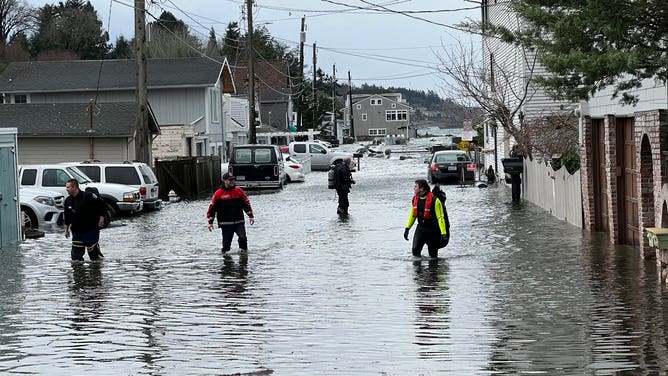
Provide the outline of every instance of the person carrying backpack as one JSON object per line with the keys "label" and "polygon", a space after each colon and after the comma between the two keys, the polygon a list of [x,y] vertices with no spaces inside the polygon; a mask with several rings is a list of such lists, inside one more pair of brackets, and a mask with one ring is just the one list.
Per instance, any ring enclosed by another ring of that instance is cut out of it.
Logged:
{"label": "person carrying backpack", "polygon": [[413,256],[420,257],[423,247],[427,244],[429,256],[435,259],[438,255],[438,249],[446,246],[449,241],[449,235],[445,217],[447,215],[445,210],[444,203],[439,195],[432,193],[429,185],[427,181],[423,179],[419,179],[415,181],[412,205],[408,220],[404,232],[404,239],[409,240],[408,238],[410,229],[417,220],[418,224],[413,237],[412,252]]}
{"label": "person carrying backpack", "polygon": [[352,158],[348,156],[343,158],[342,162],[335,166],[335,187],[338,197],[338,201],[337,214],[342,215],[348,215],[349,202],[348,195],[352,185],[356,183],[352,176],[350,169]]}

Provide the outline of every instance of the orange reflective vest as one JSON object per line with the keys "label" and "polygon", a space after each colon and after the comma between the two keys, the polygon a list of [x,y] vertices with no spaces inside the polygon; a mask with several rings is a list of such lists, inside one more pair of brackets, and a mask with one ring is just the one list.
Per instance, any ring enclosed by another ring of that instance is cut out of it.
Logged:
{"label": "orange reflective vest", "polygon": [[[430,214],[432,206],[433,197],[434,197],[433,193],[429,192],[426,197],[425,205],[424,209],[423,218],[424,220],[428,220],[430,218]],[[413,217],[418,217],[418,206],[419,196],[415,194],[413,201]]]}

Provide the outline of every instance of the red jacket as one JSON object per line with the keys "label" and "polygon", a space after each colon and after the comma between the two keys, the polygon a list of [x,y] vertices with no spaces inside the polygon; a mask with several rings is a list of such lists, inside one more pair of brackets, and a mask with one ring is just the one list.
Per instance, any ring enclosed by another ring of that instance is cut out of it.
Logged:
{"label": "red jacket", "polygon": [[250,218],[253,218],[253,214],[249,199],[241,188],[235,186],[231,188],[222,187],[215,191],[207,212],[207,219],[211,225],[217,216],[219,226],[224,225],[236,224],[244,222],[244,210]]}

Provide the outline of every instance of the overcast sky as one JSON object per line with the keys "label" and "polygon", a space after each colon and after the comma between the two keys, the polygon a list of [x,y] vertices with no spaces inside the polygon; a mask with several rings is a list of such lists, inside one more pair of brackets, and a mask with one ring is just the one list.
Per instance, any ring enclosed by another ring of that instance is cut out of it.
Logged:
{"label": "overcast sky", "polygon": [[[317,47],[317,66],[331,76],[335,63],[337,79],[347,80],[349,70],[355,86],[365,82],[382,86],[397,86],[420,90],[433,90],[440,94],[441,78],[433,68],[439,64],[437,54],[459,42],[479,44],[479,40],[450,27],[467,19],[480,19],[479,2],[460,0],[254,0],[253,25],[264,25],[273,37],[291,48],[298,48],[302,15],[306,17],[305,75],[312,75],[313,57],[313,42]],[[206,41],[212,26],[220,39],[224,35],[227,23],[237,21],[244,32],[247,28],[245,13],[246,6],[244,0],[148,0],[146,4],[148,13],[147,22],[154,21],[151,15],[159,17],[163,10],[169,11],[190,26],[192,31]],[[129,39],[134,36],[133,0],[90,0],[114,43],[119,34]],[[58,1],[27,0],[32,6],[40,6]]]}

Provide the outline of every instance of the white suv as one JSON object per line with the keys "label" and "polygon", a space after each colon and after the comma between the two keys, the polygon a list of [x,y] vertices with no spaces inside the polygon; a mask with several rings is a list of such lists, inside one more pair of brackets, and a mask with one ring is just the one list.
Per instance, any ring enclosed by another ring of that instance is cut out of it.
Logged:
{"label": "white suv", "polygon": [[107,205],[109,216],[113,218],[117,214],[133,214],[141,212],[143,207],[139,191],[135,188],[119,184],[99,183],[94,183],[81,171],[75,167],[61,164],[45,164],[43,165],[23,165],[19,166],[19,178],[21,187],[25,187],[45,189],[57,192],[64,196],[67,195],[65,184],[67,180],[74,178],[79,182],[81,189],[89,187],[97,188],[101,197]]}
{"label": "white suv", "polygon": [[143,203],[144,209],[160,209],[162,205],[162,201],[159,197],[159,185],[157,179],[150,166],[144,163],[135,162],[110,163],[95,161],[83,161],[85,162],[65,163],[65,164],[75,166],[86,174],[89,178],[95,182],[121,184],[131,186],[139,190]]}

